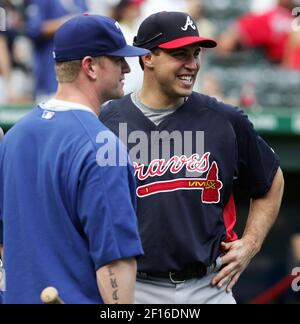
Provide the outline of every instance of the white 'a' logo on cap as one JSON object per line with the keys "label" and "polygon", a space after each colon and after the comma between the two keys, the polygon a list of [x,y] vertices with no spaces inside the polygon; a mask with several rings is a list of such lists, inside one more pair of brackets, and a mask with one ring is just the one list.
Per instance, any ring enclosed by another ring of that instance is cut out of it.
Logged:
{"label": "white 'a' logo on cap", "polygon": [[184,31],[188,31],[187,30],[189,26],[193,29],[196,30],[196,26],[195,26],[193,21],[190,16],[187,16],[187,18],[186,23],[184,27],[182,27],[180,28]]}

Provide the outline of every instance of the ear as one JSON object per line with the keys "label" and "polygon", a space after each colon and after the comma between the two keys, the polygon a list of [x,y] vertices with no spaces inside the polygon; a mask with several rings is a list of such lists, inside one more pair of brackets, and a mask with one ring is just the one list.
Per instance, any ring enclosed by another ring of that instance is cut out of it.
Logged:
{"label": "ear", "polygon": [[96,80],[97,77],[95,67],[95,61],[91,56],[87,56],[82,59],[82,68],[84,72],[87,76],[93,80]]}
{"label": "ear", "polygon": [[148,69],[152,69],[154,67],[153,60],[153,54],[150,53],[142,57],[143,62],[145,67],[150,68]]}

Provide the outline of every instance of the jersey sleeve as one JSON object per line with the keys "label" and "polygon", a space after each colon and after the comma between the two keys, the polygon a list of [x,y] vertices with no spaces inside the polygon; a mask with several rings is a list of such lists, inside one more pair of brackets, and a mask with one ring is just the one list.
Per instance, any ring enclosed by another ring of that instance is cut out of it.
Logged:
{"label": "jersey sleeve", "polygon": [[255,131],[252,124],[244,113],[240,109],[237,113],[236,125],[237,143],[237,158],[238,180],[239,185],[249,193],[250,197],[255,198],[261,197],[270,190],[274,177],[280,165],[279,158],[274,151]]}
{"label": "jersey sleeve", "polygon": [[115,143],[108,148],[115,150],[118,156],[122,155],[126,162],[121,165],[98,165],[104,161],[99,161],[101,151],[91,153],[83,168],[80,178],[77,208],[80,221],[89,245],[89,250],[95,266],[96,270],[106,264],[119,259],[141,256],[143,251],[138,231],[137,219],[135,211],[136,206],[135,183],[132,166],[129,164],[127,153],[125,149],[111,132],[109,132]]}

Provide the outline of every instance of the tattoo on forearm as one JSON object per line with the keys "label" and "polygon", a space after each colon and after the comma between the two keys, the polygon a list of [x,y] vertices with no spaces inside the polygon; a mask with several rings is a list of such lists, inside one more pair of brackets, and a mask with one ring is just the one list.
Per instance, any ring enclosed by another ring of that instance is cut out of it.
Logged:
{"label": "tattoo on forearm", "polygon": [[110,279],[111,287],[114,289],[112,293],[112,298],[115,302],[115,304],[118,304],[119,297],[118,294],[118,288],[117,290],[118,286],[117,279],[114,274],[112,269],[111,268],[110,266],[108,269]]}
{"label": "tattoo on forearm", "polygon": [[117,289],[115,290],[114,290],[112,294],[112,298],[115,302],[117,305],[119,298],[118,293],[118,289]]}
{"label": "tattoo on forearm", "polygon": [[108,267],[109,276],[111,277],[114,276],[113,269],[112,271],[111,267]]}
{"label": "tattoo on forearm", "polygon": [[118,288],[118,286],[116,278],[110,278],[110,280],[112,288]]}

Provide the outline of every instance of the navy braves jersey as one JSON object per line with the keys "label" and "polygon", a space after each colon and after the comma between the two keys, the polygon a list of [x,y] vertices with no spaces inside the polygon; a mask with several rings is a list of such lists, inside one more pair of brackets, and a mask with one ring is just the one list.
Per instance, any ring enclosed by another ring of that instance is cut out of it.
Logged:
{"label": "navy braves jersey", "polygon": [[[100,115],[101,121],[126,143],[134,164],[137,186],[139,227],[145,255],[138,260],[138,271],[151,272],[180,271],[193,262],[201,262],[207,265],[212,264],[220,254],[220,241],[231,241],[238,238],[232,229],[236,221],[234,202],[232,195],[234,179],[253,198],[261,197],[268,192],[279,165],[279,159],[273,151],[254,130],[252,125],[242,111],[204,95],[193,93],[184,104],[157,126],[150,121],[132,102],[130,96],[109,102]],[[149,157],[148,161],[142,161],[138,152],[145,155],[145,150],[140,143],[148,145],[146,152]],[[164,146],[168,141],[171,155],[166,159],[163,155]],[[195,136],[199,131],[203,136],[203,141],[196,142]],[[173,139],[175,132],[182,134],[182,138],[177,137],[177,141]],[[142,130],[144,134],[136,132]]]}
{"label": "navy braves jersey", "polygon": [[35,108],[9,131],[0,145],[0,243],[4,242],[4,265],[6,272],[6,289],[4,296],[4,303],[40,303],[40,292],[47,286],[57,287],[61,297],[66,303],[101,303],[102,299],[99,293],[96,278],[96,271],[102,266],[115,260],[137,256],[143,253],[139,236],[135,209],[136,205],[135,184],[132,165],[126,163],[122,166],[98,166],[101,161],[95,160],[103,144],[96,140],[100,132],[105,132],[117,146],[112,148],[123,152],[126,160],[127,153],[124,147],[110,131],[101,123],[93,112],[84,110],[74,104],[63,106],[63,101],[60,106],[45,110],[39,106]]}

